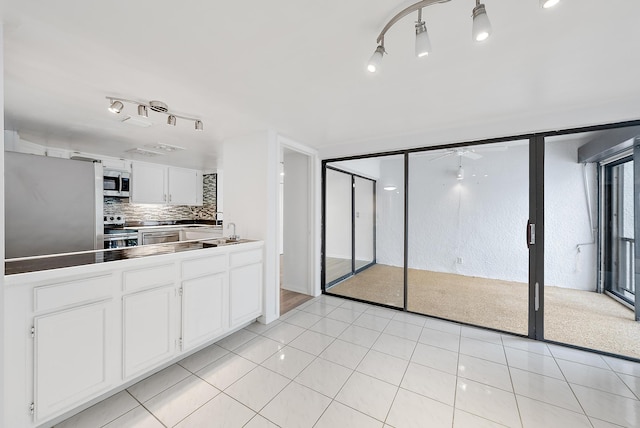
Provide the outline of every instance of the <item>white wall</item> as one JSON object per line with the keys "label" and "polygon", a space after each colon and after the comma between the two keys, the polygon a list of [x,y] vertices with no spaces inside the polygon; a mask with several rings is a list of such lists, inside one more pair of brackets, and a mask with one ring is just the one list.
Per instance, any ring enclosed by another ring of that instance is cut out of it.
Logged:
{"label": "white wall", "polygon": [[[584,178],[584,166],[577,163],[577,149],[582,143],[577,140],[550,142],[546,144],[545,163],[545,285],[595,291],[597,283],[597,250],[589,222],[589,216]],[[594,225],[597,229],[597,178],[594,164],[587,164],[587,173]],[[578,244],[582,244],[578,252]]]}
{"label": "white wall", "polygon": [[235,223],[237,232],[242,238],[265,240],[264,268],[264,316],[260,319],[267,324],[279,317],[278,242],[278,165],[279,161],[276,133],[271,131],[265,131],[225,141],[223,146],[224,172],[224,208],[225,228],[231,222]]}
{"label": "white wall", "polygon": [[[5,345],[5,315],[7,312],[5,306],[4,271],[0,277],[0,306],[1,310],[0,321],[0,426],[4,426],[6,422],[4,419],[7,413],[4,408],[5,404],[5,394],[8,394],[12,391],[4,391],[7,384],[5,381],[5,371],[9,369],[5,365],[4,349]],[[0,230],[3,236],[5,228],[4,211],[4,150],[0,150]],[[4,99],[3,61],[4,57],[3,50],[3,26],[0,22],[0,99]],[[4,239],[0,239],[0,260],[5,260],[5,248]],[[1,129],[4,129],[4,103],[0,103],[0,121]],[[1,138],[4,147],[4,132]]]}
{"label": "white wall", "polygon": [[363,176],[371,179],[376,180],[380,177],[380,158],[373,157],[375,158],[369,158],[352,160],[333,162],[329,164],[341,170]]}
{"label": "white wall", "polygon": [[311,230],[309,204],[309,156],[300,153],[285,150],[283,155],[285,172],[283,194],[283,243],[284,255],[282,288],[305,294],[309,294],[309,253],[312,249],[311,242]]}
{"label": "white wall", "polygon": [[[409,267],[435,271],[521,282],[528,282],[528,252],[525,241],[525,229],[528,216],[528,145],[514,145],[505,151],[481,152],[483,158],[476,160],[463,158],[464,180],[456,180],[459,157],[454,155],[432,162],[433,156],[411,156],[409,184]],[[583,180],[583,166],[576,162],[577,141],[563,141],[547,146],[546,161],[545,207],[546,213],[545,284],[549,285],[590,290],[595,290],[595,246],[583,246],[578,256],[577,245],[591,241]],[[381,175],[377,190],[377,263],[395,266],[403,266],[403,158],[383,159],[381,165]],[[384,191],[382,182],[399,186],[395,191]],[[595,183],[590,183],[590,190],[595,205]],[[589,175],[593,180],[593,169]]]}
{"label": "white wall", "polygon": [[352,255],[352,188],[351,175],[329,169],[326,170],[326,241],[325,246],[326,256],[332,258],[351,259]]}
{"label": "white wall", "polygon": [[[395,266],[403,266],[404,248],[404,156],[394,156],[382,158],[380,164],[380,178],[377,182],[376,193],[376,257],[377,263]],[[383,190],[388,185],[396,186],[396,190]]]}
{"label": "white wall", "polygon": [[374,215],[374,194],[375,182],[367,179],[355,177],[355,260],[372,262],[374,258],[374,226],[375,222]]}

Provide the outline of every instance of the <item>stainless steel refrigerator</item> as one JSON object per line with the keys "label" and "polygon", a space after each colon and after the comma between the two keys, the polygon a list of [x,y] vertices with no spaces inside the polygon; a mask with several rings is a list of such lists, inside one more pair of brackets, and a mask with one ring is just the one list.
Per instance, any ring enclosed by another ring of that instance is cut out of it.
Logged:
{"label": "stainless steel refrigerator", "polygon": [[12,258],[98,249],[103,248],[103,173],[101,163],[65,159],[11,152],[5,152],[5,248],[6,258]]}

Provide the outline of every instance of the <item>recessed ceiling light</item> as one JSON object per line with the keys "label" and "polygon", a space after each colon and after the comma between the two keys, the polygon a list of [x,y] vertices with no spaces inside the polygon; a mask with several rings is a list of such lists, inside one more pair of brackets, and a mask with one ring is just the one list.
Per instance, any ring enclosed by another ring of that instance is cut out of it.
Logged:
{"label": "recessed ceiling light", "polygon": [[164,153],[150,150],[142,148],[136,148],[128,150],[126,152],[145,156],[152,157],[163,155],[166,153]]}
{"label": "recessed ceiling light", "polygon": [[177,146],[167,144],[163,143],[158,143],[154,144],[148,144],[144,146],[154,150],[159,151],[167,152],[168,153],[178,151],[185,150],[185,148]]}
{"label": "recessed ceiling light", "polygon": [[392,185],[388,186],[385,186],[383,189],[387,191],[392,191],[397,189],[397,187]]}

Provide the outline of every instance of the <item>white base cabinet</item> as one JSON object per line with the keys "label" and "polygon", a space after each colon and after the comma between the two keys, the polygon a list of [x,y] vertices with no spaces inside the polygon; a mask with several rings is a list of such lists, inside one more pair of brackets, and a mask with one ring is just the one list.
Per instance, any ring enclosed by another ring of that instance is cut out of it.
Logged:
{"label": "white base cabinet", "polygon": [[87,396],[95,395],[108,389],[112,386],[109,381],[109,374],[112,366],[108,352],[111,335],[109,322],[112,315],[110,301],[82,306],[46,315],[35,317],[32,333],[34,337],[34,404],[33,412],[36,420],[42,420],[54,414],[71,409]]}
{"label": "white base cabinet", "polygon": [[124,367],[123,374],[125,379],[142,373],[150,367],[168,360],[175,354],[175,336],[172,331],[174,315],[175,298],[175,286],[167,286],[128,295],[123,297],[123,335]]}
{"label": "white base cabinet", "polygon": [[5,276],[5,316],[12,321],[7,327],[5,348],[6,352],[6,415],[0,415],[0,425],[30,428],[58,423],[90,401],[141,379],[147,374],[223,337],[235,328],[262,315],[262,264],[263,242],[252,242],[240,244],[98,264]]}
{"label": "white base cabinet", "polygon": [[182,287],[182,345],[184,350],[190,350],[220,335],[226,331],[229,325],[226,314],[228,305],[224,303],[228,301],[228,285],[227,275],[222,273],[208,275],[200,278],[184,281]]}
{"label": "white base cabinet", "polygon": [[230,306],[231,326],[235,327],[240,325],[255,318],[261,314],[262,306],[262,293],[258,292],[262,289],[262,263],[256,263],[245,266],[233,268],[229,271],[231,299],[230,297]]}

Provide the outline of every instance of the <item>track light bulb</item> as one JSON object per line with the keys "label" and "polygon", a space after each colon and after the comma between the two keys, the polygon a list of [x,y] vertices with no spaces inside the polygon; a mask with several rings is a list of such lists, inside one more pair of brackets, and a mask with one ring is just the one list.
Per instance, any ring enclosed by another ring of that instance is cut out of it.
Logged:
{"label": "track light bulb", "polygon": [[198,120],[196,120],[195,123],[195,130],[198,131],[203,131],[203,125],[202,121]]}
{"label": "track light bulb", "polygon": [[420,58],[428,55],[431,51],[431,45],[426,26],[424,21],[418,21],[415,26],[416,33],[415,52],[416,57]]}
{"label": "track light bulb", "polygon": [[479,0],[476,0],[476,5],[472,12],[473,22],[472,27],[472,31],[473,39],[478,42],[481,42],[485,40],[490,36],[492,31],[490,22],[486,12],[485,5],[480,3],[479,4]]}
{"label": "track light bulb", "polygon": [[167,124],[171,126],[175,126],[176,124],[176,117],[173,115],[169,115],[167,120]]}
{"label": "track light bulb", "polygon": [[377,72],[380,66],[383,56],[385,52],[383,45],[379,45],[374,52],[369,61],[367,68],[369,72],[373,73]]}
{"label": "track light bulb", "polygon": [[550,8],[558,4],[559,2],[559,0],[540,0],[540,6],[543,8]]}
{"label": "track light bulb", "polygon": [[459,180],[463,180],[464,178],[464,171],[462,167],[463,166],[459,166],[456,177],[458,181]]}
{"label": "track light bulb", "polygon": [[148,111],[147,106],[143,105],[138,105],[138,115],[142,117],[148,118]]}
{"label": "track light bulb", "polygon": [[122,110],[124,107],[123,103],[119,101],[115,100],[117,101],[113,101],[108,109],[111,112],[115,114],[119,114]]}

